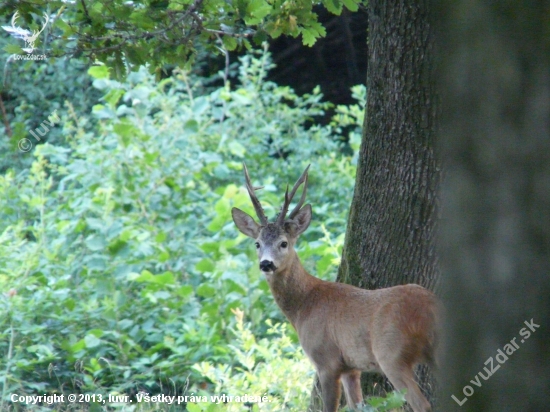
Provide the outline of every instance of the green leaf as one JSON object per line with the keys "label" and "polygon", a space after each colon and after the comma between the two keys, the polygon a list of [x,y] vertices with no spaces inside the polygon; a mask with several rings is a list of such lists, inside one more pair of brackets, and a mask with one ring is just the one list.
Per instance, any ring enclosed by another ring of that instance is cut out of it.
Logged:
{"label": "green leaf", "polygon": [[113,125],[113,130],[116,134],[120,136],[123,147],[128,147],[132,139],[140,135],[140,131],[134,125],[130,123],[126,120],[120,122]]}
{"label": "green leaf", "polygon": [[4,48],[5,51],[10,54],[14,54],[18,55],[23,54],[23,51],[21,47],[15,44],[7,44]]}
{"label": "green leaf", "polygon": [[301,29],[302,36],[304,45],[311,46],[315,43],[317,38],[326,36],[326,31],[324,27],[320,23],[316,21],[311,21],[308,26]]}
{"label": "green leaf", "polygon": [[269,35],[273,38],[276,39],[282,35],[283,31],[283,26],[280,24],[276,24],[272,22],[268,22],[265,26],[265,28],[264,28]]}
{"label": "green leaf", "polygon": [[184,124],[184,130],[191,133],[197,133],[199,130],[199,126],[197,121],[193,119],[189,120]]}
{"label": "green leaf", "polygon": [[343,3],[347,9],[353,12],[355,12],[358,10],[359,6],[358,2],[354,0],[342,0]]}
{"label": "green leaf", "polygon": [[209,106],[209,102],[207,97],[201,96],[203,97],[196,98],[194,103],[192,107],[193,112],[198,115],[202,114],[205,110],[207,110]]}
{"label": "green leaf", "polygon": [[301,32],[302,36],[303,44],[310,47],[314,45],[316,41],[317,37],[315,32],[309,29],[308,29],[303,28]]}
{"label": "green leaf", "polygon": [[85,335],[84,342],[87,348],[93,348],[98,346],[102,343],[101,339],[97,338],[96,336],[92,334]]}
{"label": "green leaf", "polygon": [[89,229],[94,230],[100,231],[104,229],[105,227],[103,220],[95,218],[89,218],[85,219],[87,226],[88,224]]}
{"label": "green leaf", "polygon": [[259,24],[262,20],[265,17],[272,11],[272,7],[264,0],[251,0],[248,4],[246,11],[249,15],[244,17],[245,22],[249,25]]}
{"label": "green leaf", "polygon": [[394,409],[401,407],[405,404],[406,398],[405,400],[406,389],[402,390],[404,391],[394,391],[387,395],[387,401],[386,406],[388,411]]}
{"label": "green leaf", "polygon": [[63,19],[59,17],[55,19],[54,27],[56,27],[62,30],[63,32],[63,36],[66,37],[74,33],[74,31],[69,24],[66,23]]}
{"label": "green leaf", "polygon": [[108,244],[108,248],[109,252],[113,255],[117,255],[118,254],[127,246],[127,242],[121,240],[121,239],[117,239]]}
{"label": "green leaf", "polygon": [[147,270],[143,270],[140,276],[136,277],[132,277],[136,282],[145,283],[149,283],[161,285],[169,285],[174,284],[174,277],[173,273],[168,271],[158,275],[154,275]]}
{"label": "green leaf", "polygon": [[219,243],[217,242],[205,242],[201,244],[200,247],[204,252],[209,253],[214,253],[219,251]]}
{"label": "green leaf", "polygon": [[95,116],[100,119],[110,119],[115,117],[114,113],[110,108],[100,104],[93,106],[92,111]]}
{"label": "green leaf", "polygon": [[113,125],[113,131],[117,134],[122,137],[127,138],[134,136],[136,136],[139,132],[139,130],[131,123],[126,120],[122,121]]}
{"label": "green leaf", "polygon": [[155,279],[156,283],[163,285],[170,285],[174,284],[175,280],[173,273],[169,271],[167,271],[159,275],[155,276]]}
{"label": "green leaf", "polygon": [[98,251],[102,250],[106,248],[107,244],[103,236],[97,235],[92,235],[92,236],[86,239],[86,246],[92,251]]}
{"label": "green leaf", "polygon": [[203,412],[202,406],[196,403],[187,403],[186,406],[187,411],[192,412]]}
{"label": "green leaf", "polygon": [[170,254],[168,251],[164,250],[158,255],[158,261],[161,262],[165,262],[170,258]]}
{"label": "green leaf", "polygon": [[246,153],[246,148],[236,140],[232,140],[228,145],[228,148],[231,154],[232,154],[240,158],[244,157]]}
{"label": "green leaf", "polygon": [[111,89],[103,98],[113,109],[119,101],[121,97],[125,94],[125,91],[121,89]]}
{"label": "green leaf", "polygon": [[323,5],[327,8],[328,11],[336,15],[340,15],[341,14],[343,5],[342,4],[339,0],[322,0]]}
{"label": "green leaf", "polygon": [[200,297],[208,298],[214,296],[216,293],[216,289],[210,285],[205,283],[199,286],[196,291],[197,295],[202,296]]}
{"label": "green leaf", "polygon": [[324,26],[320,23],[317,21],[311,21],[309,25],[312,31],[313,30],[314,30],[317,36],[322,37],[326,36],[326,30]]}
{"label": "green leaf", "polygon": [[224,46],[228,51],[232,51],[236,49],[238,45],[238,44],[237,40],[233,37],[232,36],[224,35],[222,39]]}
{"label": "green leaf", "polygon": [[229,199],[223,197],[218,200],[218,201],[215,206],[215,210],[218,215],[228,215],[231,207]]}
{"label": "green leaf", "polygon": [[124,61],[122,51],[120,50],[115,50],[114,53],[114,59],[112,62],[112,66],[114,69],[115,78],[118,79],[123,79],[126,75],[126,65]]}
{"label": "green leaf", "polygon": [[195,268],[199,271],[204,273],[205,272],[213,272],[215,268],[215,264],[211,259],[205,258],[196,264]]}
{"label": "green leaf", "polygon": [[265,30],[259,29],[261,30],[257,30],[253,38],[254,42],[256,45],[260,45],[268,40],[267,32]]}
{"label": "green leaf", "polygon": [[63,302],[63,305],[70,311],[71,311],[76,307],[76,303],[74,299],[70,299],[70,298]]}
{"label": "green leaf", "polygon": [[131,64],[138,65],[143,65],[147,64],[147,47],[136,47],[128,46],[124,49],[126,57]]}
{"label": "green leaf", "polygon": [[93,335],[99,338],[103,336],[104,335],[104,331],[100,329],[93,329],[89,331],[89,334]]}
{"label": "green leaf", "polygon": [[86,343],[85,339],[81,339],[73,345],[71,347],[70,345],[70,350],[74,353],[82,350],[86,347]]}
{"label": "green leaf", "polygon": [[193,287],[189,285],[185,285],[180,288],[176,292],[180,297],[185,298],[189,296],[193,293]]}
{"label": "green leaf", "polygon": [[103,65],[99,66],[93,66],[88,69],[88,74],[94,78],[97,79],[108,79],[109,77],[109,68],[106,66]]}
{"label": "green leaf", "polygon": [[331,265],[334,258],[334,257],[329,254],[325,254],[317,263],[317,270],[318,274],[324,274],[330,266]]}

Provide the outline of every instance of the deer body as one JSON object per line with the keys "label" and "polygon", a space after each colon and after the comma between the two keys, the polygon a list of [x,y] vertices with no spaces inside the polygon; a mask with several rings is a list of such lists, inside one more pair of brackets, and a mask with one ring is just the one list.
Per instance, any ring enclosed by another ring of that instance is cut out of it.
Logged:
{"label": "deer body", "polygon": [[[434,357],[437,333],[438,301],[433,293],[418,285],[411,284],[375,290],[365,290],[349,285],[321,280],[309,274],[303,267],[293,247],[299,235],[308,228],[311,218],[311,205],[302,206],[305,198],[307,179],[307,169],[296,184],[290,196],[285,193],[285,203],[276,223],[269,223],[256,197],[245,167],[247,187],[261,224],[257,224],[251,216],[234,207],[232,212],[235,223],[242,232],[255,239],[260,263],[260,269],[264,272],[276,302],[297,331],[303,349],[316,368],[320,380],[325,412],[337,412],[341,394],[340,381],[343,385],[348,405],[354,408],[363,401],[360,383],[360,371],[377,371],[385,374],[396,389],[407,389],[406,399],[415,412],[425,412],[430,410],[430,404],[422,394],[414,379],[413,367],[420,363],[434,363]],[[305,182],[302,198],[288,219],[285,219],[286,209],[298,187]]]}

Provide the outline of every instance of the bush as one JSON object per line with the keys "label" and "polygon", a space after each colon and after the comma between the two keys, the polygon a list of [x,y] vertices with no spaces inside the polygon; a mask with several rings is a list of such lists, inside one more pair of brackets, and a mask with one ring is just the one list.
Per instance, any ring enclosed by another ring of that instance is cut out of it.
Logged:
{"label": "bush", "polygon": [[[13,60],[4,48],[13,44],[13,38],[0,36],[0,60],[2,64],[2,78],[0,89],[7,116],[0,125],[0,153],[11,153],[11,156],[0,156],[0,173],[4,173],[9,167],[18,171],[29,168],[33,157],[18,150],[18,142],[22,139],[28,139],[33,146],[46,142],[58,145],[63,143],[62,129],[57,127],[45,127],[41,125],[55,111],[64,111],[73,116],[77,113],[89,113],[94,103],[101,95],[101,91],[90,86],[93,80],[86,74],[87,64],[77,59],[49,59],[45,61],[35,61]],[[12,136],[8,136],[4,121],[8,123]],[[40,141],[31,135],[32,130]]]}
{"label": "bush", "polygon": [[[274,215],[282,202],[283,186],[294,182],[307,164],[311,163],[308,197],[314,208],[314,222],[299,244],[299,254],[315,275],[333,279],[339,258],[355,172],[353,154],[347,155],[341,142],[348,139],[356,151],[362,115],[359,106],[336,108],[337,115],[329,126],[316,125],[316,120],[328,107],[317,89],[307,96],[297,96],[292,90],[264,80],[271,63],[267,52],[242,58],[235,87],[228,81],[220,88],[209,87],[205,80],[181,71],[157,83],[144,69],[131,74],[125,83],[110,80],[106,67],[96,66],[90,69],[94,87],[103,93],[102,101],[93,107],[92,116],[59,111],[63,126],[61,143],[39,145],[34,152],[35,159],[29,172],[10,170],[0,177],[0,282],[3,286],[0,302],[5,315],[0,320],[0,353],[7,363],[0,373],[3,384],[2,403],[9,401],[8,394],[98,393],[105,394],[205,393],[212,395],[232,391],[267,392],[273,401],[272,408],[301,408],[309,394],[311,367],[304,359],[294,331],[287,331],[281,314],[272,300],[267,283],[256,268],[252,243],[236,230],[229,214],[233,205],[253,212],[243,184],[242,161],[246,161],[254,181],[266,186],[260,196],[268,215]],[[348,130],[349,136],[341,137],[337,130]],[[364,96],[364,89],[355,89],[356,94]]]}

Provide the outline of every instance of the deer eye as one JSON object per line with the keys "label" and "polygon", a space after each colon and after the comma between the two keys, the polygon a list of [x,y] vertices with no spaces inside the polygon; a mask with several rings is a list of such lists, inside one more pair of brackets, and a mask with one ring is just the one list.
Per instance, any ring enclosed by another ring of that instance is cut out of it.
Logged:
{"label": "deer eye", "polygon": [[288,244],[287,242],[283,242],[279,245],[283,248],[285,248],[289,245]]}
{"label": "deer eye", "polygon": [[259,242],[256,242],[255,245],[258,250],[260,247],[260,246]]}

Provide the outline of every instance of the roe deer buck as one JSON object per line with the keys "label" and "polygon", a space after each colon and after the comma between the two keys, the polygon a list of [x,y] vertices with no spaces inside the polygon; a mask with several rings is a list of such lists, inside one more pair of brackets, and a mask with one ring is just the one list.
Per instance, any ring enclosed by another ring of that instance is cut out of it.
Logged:
{"label": "roe deer buck", "polygon": [[[264,272],[276,302],[297,331],[303,349],[316,368],[320,380],[325,412],[337,412],[341,393],[340,381],[342,381],[348,406],[355,409],[363,401],[360,380],[361,371],[378,371],[384,373],[397,390],[407,389],[406,400],[415,412],[425,412],[431,409],[429,402],[422,394],[414,378],[413,366],[419,363],[434,363],[438,301],[433,293],[418,285],[410,284],[375,290],[365,290],[349,285],[321,280],[309,274],[303,267],[294,249],[297,238],[309,227],[312,214],[311,204],[303,206],[307,190],[308,166],[294,186],[289,196],[288,186],[281,211],[273,224],[269,222],[255,193],[246,167],[243,163],[247,190],[261,224],[256,223],[252,217],[237,208],[232,208],[232,217],[239,230],[256,241],[260,270]],[[304,186],[300,200],[287,219],[285,217],[292,199],[302,182]]]}

